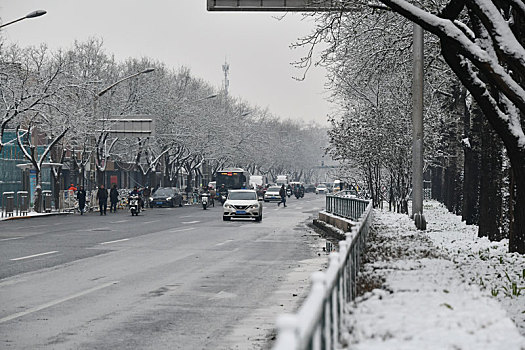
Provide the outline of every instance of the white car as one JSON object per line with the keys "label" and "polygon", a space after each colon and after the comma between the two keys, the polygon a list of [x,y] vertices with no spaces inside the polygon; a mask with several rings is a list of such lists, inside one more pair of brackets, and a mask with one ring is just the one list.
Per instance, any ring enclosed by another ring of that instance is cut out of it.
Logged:
{"label": "white car", "polygon": [[265,202],[276,201],[281,201],[281,198],[279,192],[281,187],[279,186],[269,186],[264,195],[264,200]]}
{"label": "white car", "polygon": [[317,194],[325,194],[329,193],[329,191],[325,184],[321,184],[316,187],[315,192]]}
{"label": "white car", "polygon": [[259,201],[255,190],[230,190],[226,201],[223,206],[223,220],[228,221],[232,218],[253,218],[257,221],[261,221],[263,216],[263,209],[262,202]]}

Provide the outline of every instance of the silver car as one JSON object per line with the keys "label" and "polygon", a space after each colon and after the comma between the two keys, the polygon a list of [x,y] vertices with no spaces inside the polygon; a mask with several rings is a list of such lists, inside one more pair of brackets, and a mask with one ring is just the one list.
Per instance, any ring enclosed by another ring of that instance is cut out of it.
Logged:
{"label": "silver car", "polygon": [[230,190],[226,201],[223,206],[223,220],[228,221],[232,218],[253,218],[257,221],[261,221],[263,216],[263,209],[262,202],[259,201],[255,190]]}
{"label": "silver car", "polygon": [[279,192],[281,187],[277,186],[270,186],[266,191],[264,195],[264,201],[266,202],[277,201],[277,202],[281,201],[281,198]]}

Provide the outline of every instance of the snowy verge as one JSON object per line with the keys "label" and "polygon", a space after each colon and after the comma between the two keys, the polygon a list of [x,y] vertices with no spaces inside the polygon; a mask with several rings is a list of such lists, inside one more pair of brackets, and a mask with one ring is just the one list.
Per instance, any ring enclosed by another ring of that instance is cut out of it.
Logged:
{"label": "snowy verge", "polygon": [[445,208],[435,202],[425,203],[425,212],[428,222],[428,230],[424,232],[417,231],[412,221],[405,215],[381,211],[375,212],[367,260],[360,275],[368,284],[369,290],[346,307],[345,327],[342,342],[351,349],[506,349],[525,350],[525,339],[522,335],[525,329],[525,290],[519,295],[513,295],[508,281],[514,279],[518,287],[525,285],[519,274],[525,267],[525,257],[519,255],[506,253],[507,241],[493,242],[477,237],[477,227],[464,225],[460,218],[447,212]]}

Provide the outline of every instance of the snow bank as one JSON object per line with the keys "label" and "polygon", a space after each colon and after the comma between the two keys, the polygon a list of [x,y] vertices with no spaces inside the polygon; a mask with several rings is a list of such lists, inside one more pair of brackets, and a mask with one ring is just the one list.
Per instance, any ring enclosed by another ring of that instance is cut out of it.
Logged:
{"label": "snow bank", "polygon": [[360,349],[507,349],[525,350],[525,288],[518,297],[512,293],[512,281],[519,287],[525,287],[525,276],[521,275],[525,266],[525,257],[507,253],[507,241],[493,242],[477,237],[477,227],[464,225],[460,218],[450,213],[436,202],[425,203],[424,211],[428,222],[428,231],[418,232],[410,219],[405,215],[376,210],[370,249],[361,276],[368,280],[371,291],[366,292],[353,303],[347,305],[345,320],[346,331],[343,335],[343,348]]}

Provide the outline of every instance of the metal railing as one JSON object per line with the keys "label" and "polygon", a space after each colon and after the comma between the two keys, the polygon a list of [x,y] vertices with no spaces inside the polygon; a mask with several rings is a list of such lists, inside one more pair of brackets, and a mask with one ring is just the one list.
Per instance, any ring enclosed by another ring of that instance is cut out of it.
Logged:
{"label": "metal railing", "polygon": [[355,196],[355,191],[345,190],[331,195],[326,195],[326,212],[332,213],[332,214],[356,221],[360,218],[370,201],[366,200],[360,199]]}
{"label": "metal railing", "polygon": [[[326,196],[327,210],[330,202],[332,213],[343,212],[344,216],[358,221],[346,235],[346,239],[339,242],[339,252],[332,252],[329,257],[329,266],[325,272],[315,272],[312,276],[312,286],[309,294],[296,315],[284,314],[277,319],[277,339],[272,350],[307,350],[335,349],[339,341],[345,304],[356,298],[356,280],[369,231],[373,213],[371,201],[365,201],[355,198],[346,198],[339,196]],[[346,201],[355,201],[354,205]],[[360,214],[357,208],[362,208]],[[363,202],[367,203],[363,208]]]}

